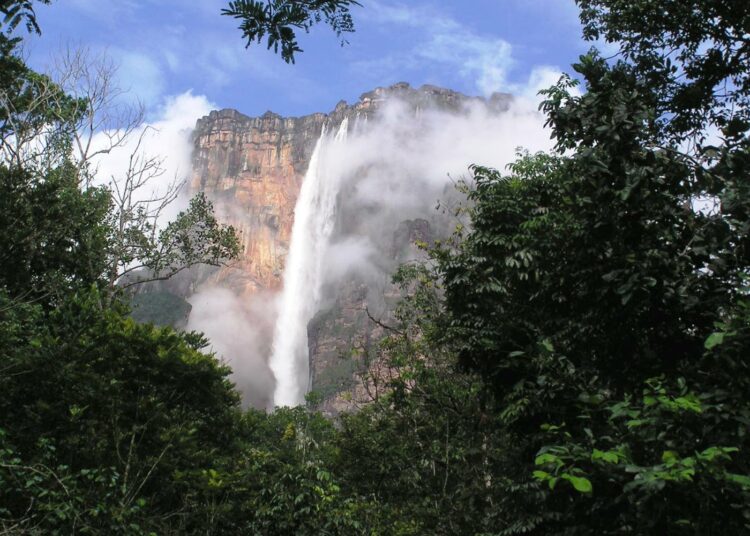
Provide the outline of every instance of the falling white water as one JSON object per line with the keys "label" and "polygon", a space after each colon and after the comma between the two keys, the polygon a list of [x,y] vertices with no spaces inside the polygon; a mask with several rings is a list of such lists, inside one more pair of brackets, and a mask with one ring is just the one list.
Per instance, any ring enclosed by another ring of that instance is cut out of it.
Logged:
{"label": "falling white water", "polygon": [[323,263],[335,222],[337,194],[339,190],[340,178],[329,156],[331,147],[345,141],[349,122],[345,118],[333,140],[327,135],[325,125],[316,144],[296,205],[290,247],[283,278],[283,287],[278,318],[275,325],[272,352],[269,364],[276,380],[274,396],[274,406],[295,406],[303,402],[309,384],[309,365],[307,325],[319,308],[323,278]]}

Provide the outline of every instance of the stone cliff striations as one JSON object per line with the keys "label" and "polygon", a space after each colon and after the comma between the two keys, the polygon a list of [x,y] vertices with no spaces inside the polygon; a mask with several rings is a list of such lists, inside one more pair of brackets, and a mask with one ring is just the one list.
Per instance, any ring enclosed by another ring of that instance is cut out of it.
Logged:
{"label": "stone cliff striations", "polygon": [[[244,249],[241,259],[226,267],[193,271],[193,281],[180,292],[187,295],[204,284],[226,287],[242,299],[249,300],[255,295],[278,291],[282,288],[284,267],[290,244],[295,205],[316,143],[325,124],[331,132],[347,117],[352,129],[366,128],[366,122],[376,119],[383,103],[394,97],[405,103],[417,117],[421,110],[431,108],[458,113],[468,102],[479,101],[489,108],[501,112],[509,107],[511,97],[500,93],[486,100],[431,86],[415,89],[404,83],[364,93],[356,104],[350,105],[342,101],[329,114],[317,113],[301,117],[285,118],[270,112],[258,117],[248,117],[235,110],[215,111],[198,120],[194,133],[193,169],[189,184],[191,192],[203,191],[213,201],[219,217],[239,230]],[[383,276],[384,284],[374,292],[369,282],[354,277],[336,284],[331,301],[308,325],[312,383],[324,400],[323,408],[332,413],[347,409],[352,396],[340,397],[341,390],[353,389],[359,364],[351,349],[373,344],[383,331],[367,317],[365,306],[386,316],[399,295]],[[416,254],[414,240],[428,241],[432,232],[428,220],[404,218],[402,222],[394,221],[391,229],[382,229],[381,253],[386,267],[395,267],[397,263]],[[353,392],[355,400],[366,394]]]}
{"label": "stone cliff striations", "polygon": [[241,261],[212,275],[212,280],[246,296],[262,289],[280,289],[284,263],[290,239],[295,204],[311,152],[326,119],[325,115],[317,114],[301,118],[285,119],[269,112],[258,118],[249,118],[232,109],[214,112],[198,121],[194,134],[193,174],[189,185],[192,191],[205,191],[214,202],[223,220],[234,225],[241,235],[244,251]]}
{"label": "stone cliff striations", "polygon": [[[380,104],[391,98],[398,98],[417,110],[430,107],[446,110],[457,110],[471,100],[486,102],[482,98],[469,97],[454,91],[432,86],[412,88],[405,82],[385,88],[379,88],[363,94],[357,103],[349,105],[342,100],[330,114],[317,113],[301,117],[284,118],[269,111],[259,117],[249,117],[230,109],[215,111],[198,120],[193,136],[194,141],[193,168],[189,186],[192,192],[203,191],[214,201],[222,218],[240,231],[244,249],[243,258],[238,262],[213,274],[211,280],[246,295],[265,289],[278,290],[281,285],[285,257],[288,251],[296,199],[314,147],[324,125],[339,125],[345,116],[356,126],[378,112]],[[504,94],[494,94],[488,102],[498,112],[508,108],[511,96]]]}

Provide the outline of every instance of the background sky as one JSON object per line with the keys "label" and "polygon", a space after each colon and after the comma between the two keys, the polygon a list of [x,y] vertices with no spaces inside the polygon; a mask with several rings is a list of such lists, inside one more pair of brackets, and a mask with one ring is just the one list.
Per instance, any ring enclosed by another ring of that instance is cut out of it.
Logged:
{"label": "background sky", "polygon": [[298,36],[304,52],[298,56],[296,65],[288,65],[261,44],[246,49],[234,19],[219,15],[227,0],[58,0],[51,5],[36,7],[43,36],[31,38],[28,52],[32,66],[42,71],[54,52],[66,46],[86,46],[97,52],[106,51],[119,65],[120,85],[142,101],[153,118],[178,96],[189,94],[200,98],[211,107],[234,108],[253,116],[269,110],[288,116],[331,111],[339,100],[355,102],[362,92],[401,81],[417,86],[428,83],[453,89],[472,95],[488,95],[495,90],[527,95],[553,82],[589,45],[582,41],[574,0],[361,0],[363,7],[353,10],[356,32],[348,36],[349,44],[343,47],[326,25],[315,26],[310,34]]}

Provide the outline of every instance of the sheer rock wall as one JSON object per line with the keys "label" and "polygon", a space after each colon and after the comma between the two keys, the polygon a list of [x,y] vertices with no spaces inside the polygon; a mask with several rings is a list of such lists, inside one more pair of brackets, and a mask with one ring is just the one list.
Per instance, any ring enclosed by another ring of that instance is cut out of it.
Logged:
{"label": "sheer rock wall", "polygon": [[[357,128],[364,120],[376,115],[381,104],[390,97],[397,97],[416,109],[431,107],[458,112],[466,102],[476,98],[433,86],[426,86],[416,89],[403,82],[386,88],[378,88],[362,95],[357,103],[350,105],[341,100],[332,112],[287,118],[268,112],[259,117],[249,117],[230,109],[215,111],[198,120],[194,133],[193,171],[189,184],[191,192],[204,191],[213,202],[221,220],[234,226],[240,232],[243,249],[241,260],[220,269],[195,271],[199,278],[190,285],[191,290],[205,282],[229,288],[241,297],[250,299],[256,293],[281,290],[284,265],[290,242],[296,201],[315,145],[325,124],[334,132],[345,117],[350,119],[350,128]],[[309,327],[312,387],[319,390],[325,399],[323,407],[331,413],[342,411],[367,395],[363,392],[356,393],[356,370],[361,365],[350,351],[354,347],[372,344],[383,331],[367,317],[368,291],[360,281],[343,281],[332,306],[314,318]],[[383,254],[392,257],[395,263],[404,252],[410,250],[416,235],[423,237],[430,233],[428,221],[408,221],[383,232],[394,234],[393,246]],[[386,315],[398,297],[392,287],[378,290],[384,300],[374,308]],[[510,96],[497,93],[486,102],[497,110],[508,109]],[[340,392],[347,389],[354,390],[352,394],[342,397]]]}

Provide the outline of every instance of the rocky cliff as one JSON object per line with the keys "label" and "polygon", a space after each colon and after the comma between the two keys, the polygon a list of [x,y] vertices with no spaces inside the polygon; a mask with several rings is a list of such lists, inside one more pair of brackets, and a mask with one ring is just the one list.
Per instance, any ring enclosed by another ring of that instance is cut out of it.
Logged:
{"label": "rocky cliff", "polygon": [[[354,128],[361,128],[377,114],[386,100],[395,97],[404,102],[418,114],[421,109],[432,108],[457,111],[473,100],[480,100],[492,109],[503,111],[509,106],[510,96],[498,93],[487,101],[428,85],[417,89],[403,83],[365,93],[352,106],[342,101],[329,113],[287,118],[268,112],[259,117],[248,117],[234,110],[215,111],[198,121],[194,133],[193,170],[189,185],[192,192],[203,191],[212,199],[221,218],[239,230],[244,248],[242,258],[230,266],[215,270],[199,271],[189,286],[190,290],[207,283],[228,288],[245,300],[263,292],[280,290],[291,236],[295,205],[310,158],[324,125],[333,130],[347,117]],[[379,328],[367,316],[365,308],[368,304],[386,315],[396,297],[386,282],[373,294],[370,282],[352,278],[337,285],[333,300],[309,325],[312,385],[327,401],[327,409],[333,413],[345,408],[348,402],[337,393],[353,385],[355,371],[360,364],[350,350],[358,345],[369,345],[380,336]],[[423,240],[431,234],[430,223],[425,220],[411,220],[401,222],[395,221],[393,228],[381,230],[384,236],[382,252],[386,266],[393,266],[412,251],[414,240]],[[379,303],[372,303],[375,294]]]}
{"label": "rocky cliff", "polygon": [[234,110],[221,110],[199,120],[194,133],[193,173],[190,185],[191,191],[205,191],[214,202],[223,219],[236,227],[241,235],[244,254],[240,261],[212,275],[213,281],[223,284],[242,294],[252,294],[262,289],[278,289],[281,285],[281,277],[291,233],[295,203],[312,149],[327,118],[323,113],[300,118],[284,118],[269,112],[260,117],[250,118]]}
{"label": "rocky cliff", "polygon": [[[225,221],[235,226],[241,234],[245,253],[241,261],[212,275],[212,281],[227,286],[240,293],[250,295],[262,289],[279,289],[291,233],[295,203],[310,157],[324,124],[336,126],[346,117],[356,125],[377,113],[380,104],[391,98],[398,98],[416,109],[434,107],[453,111],[473,100],[483,100],[453,91],[432,86],[412,88],[405,82],[385,88],[378,88],[362,95],[357,103],[350,105],[341,100],[329,114],[317,113],[301,117],[284,118],[269,111],[259,117],[249,117],[230,109],[215,111],[198,120],[194,133],[193,167],[190,188],[193,192],[204,191],[212,198]],[[488,102],[499,111],[508,107],[510,96],[496,93]]]}

